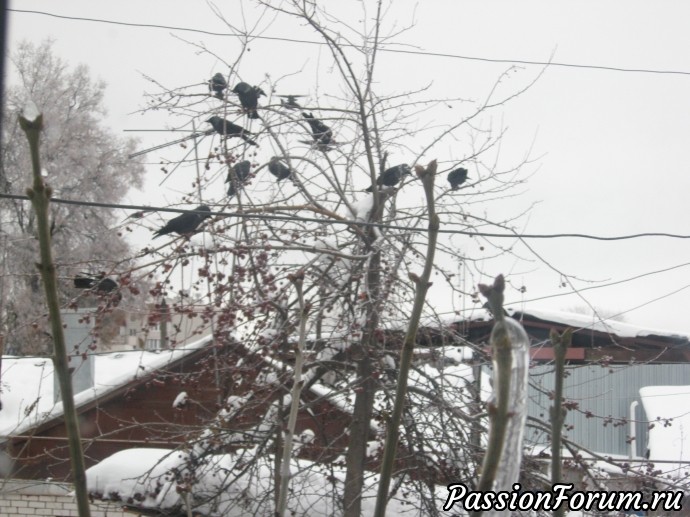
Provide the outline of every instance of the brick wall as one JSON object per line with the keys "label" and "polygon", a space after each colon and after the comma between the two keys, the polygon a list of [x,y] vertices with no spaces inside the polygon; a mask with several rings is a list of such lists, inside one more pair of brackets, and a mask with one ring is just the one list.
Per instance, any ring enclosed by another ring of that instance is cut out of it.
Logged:
{"label": "brick wall", "polygon": [[[67,494],[73,490],[70,485],[59,483],[13,480],[0,482],[0,516],[5,517],[45,516],[56,517],[78,517],[78,513],[75,498]],[[125,513],[117,506],[104,503],[91,504],[91,517],[133,517],[133,513]]]}

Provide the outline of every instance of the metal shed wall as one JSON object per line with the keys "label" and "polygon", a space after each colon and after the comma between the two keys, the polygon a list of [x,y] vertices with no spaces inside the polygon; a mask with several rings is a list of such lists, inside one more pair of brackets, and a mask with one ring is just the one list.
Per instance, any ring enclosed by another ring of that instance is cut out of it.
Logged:
{"label": "metal shed wall", "polygon": [[[579,410],[570,410],[566,417],[566,425],[573,427],[563,433],[565,437],[596,452],[614,454],[629,455],[630,446],[626,443],[630,433],[629,424],[620,425],[620,420],[629,418],[631,402],[637,401],[636,415],[637,423],[636,455],[644,457],[647,440],[647,424],[639,393],[640,387],[649,386],[690,385],[690,365],[684,364],[601,366],[588,365],[568,367],[568,376],[565,380],[565,399],[579,403]],[[549,408],[552,403],[548,395],[554,388],[553,365],[538,365],[530,368],[530,384],[528,406],[528,415],[549,422]],[[548,444],[548,436],[543,432],[528,428],[524,438],[533,443]],[[585,412],[590,412],[593,416],[588,418]],[[613,422],[606,422],[609,417],[613,418]],[[690,412],[690,400],[686,410]]]}

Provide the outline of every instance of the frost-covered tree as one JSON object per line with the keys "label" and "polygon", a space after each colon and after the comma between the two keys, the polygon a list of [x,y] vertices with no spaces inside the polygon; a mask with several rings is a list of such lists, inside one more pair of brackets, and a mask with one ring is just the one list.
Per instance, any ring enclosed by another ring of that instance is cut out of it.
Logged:
{"label": "frost-covered tree", "polygon": [[[0,192],[21,195],[30,181],[30,160],[27,141],[19,127],[17,115],[28,99],[33,100],[43,114],[45,129],[42,134],[41,151],[46,180],[53,189],[54,197],[74,200],[118,203],[130,188],[141,186],[143,167],[127,157],[134,147],[134,140],[117,137],[107,126],[103,82],[93,80],[86,66],[71,67],[52,52],[50,40],[37,45],[22,43],[10,60],[16,81],[6,91],[0,167]],[[0,332],[6,337],[5,350],[14,353],[42,353],[49,349],[50,341],[46,333],[44,301],[36,266],[37,248],[35,215],[28,201],[3,199],[0,205]],[[113,227],[120,215],[109,209],[51,203],[51,232],[53,251],[59,274],[64,280],[61,285],[65,302],[74,295],[69,278],[79,271],[110,272],[130,254],[127,242]]]}

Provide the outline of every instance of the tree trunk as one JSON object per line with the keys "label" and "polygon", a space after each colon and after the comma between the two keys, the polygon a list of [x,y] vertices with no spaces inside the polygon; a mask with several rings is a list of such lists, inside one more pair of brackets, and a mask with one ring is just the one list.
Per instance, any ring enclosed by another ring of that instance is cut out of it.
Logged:
{"label": "tree trunk", "polygon": [[371,352],[376,345],[375,332],[378,326],[379,317],[380,271],[380,252],[372,256],[367,273],[367,279],[369,303],[367,309],[367,318],[361,342],[352,347],[353,356],[357,363],[357,375],[358,383],[355,389],[355,401],[351,424],[349,430],[349,439],[346,460],[346,480],[343,498],[344,512],[344,517],[359,517],[361,513],[361,495],[363,486],[366,461],[367,442],[370,434],[370,426],[376,385],[372,376],[374,369],[374,364]]}

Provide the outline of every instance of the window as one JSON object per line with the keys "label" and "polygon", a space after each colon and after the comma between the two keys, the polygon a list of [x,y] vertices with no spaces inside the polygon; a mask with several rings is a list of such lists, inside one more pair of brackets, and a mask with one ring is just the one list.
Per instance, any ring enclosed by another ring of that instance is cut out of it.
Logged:
{"label": "window", "polygon": [[147,339],[146,342],[146,349],[149,350],[158,350],[160,347],[160,340],[158,339]]}

